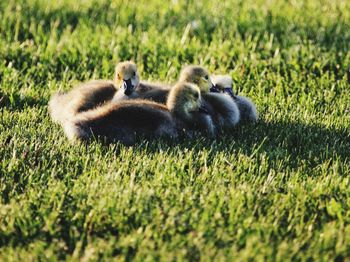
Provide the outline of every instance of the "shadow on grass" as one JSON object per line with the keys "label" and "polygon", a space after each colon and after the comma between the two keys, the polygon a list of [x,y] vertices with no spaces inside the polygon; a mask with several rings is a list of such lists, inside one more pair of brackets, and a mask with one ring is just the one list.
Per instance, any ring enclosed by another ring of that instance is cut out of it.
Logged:
{"label": "shadow on grass", "polygon": [[327,158],[337,156],[344,160],[349,158],[348,149],[350,145],[350,137],[349,130],[343,129],[328,128],[324,126],[312,124],[306,124],[298,122],[288,122],[279,121],[275,122],[260,122],[253,126],[241,127],[235,135],[237,146],[237,148],[241,148],[248,154],[252,154],[258,144],[260,148],[259,151],[264,151],[271,155],[277,151],[283,153],[281,154],[289,155],[307,160],[318,159],[321,161]]}
{"label": "shadow on grass", "polygon": [[[132,147],[135,154],[146,155],[151,157],[161,151],[172,152],[189,150],[193,150],[195,156],[204,149],[208,150],[208,157],[207,164],[210,165],[214,160],[218,152],[223,152],[226,154],[237,154],[237,152],[242,152],[247,155],[254,157],[259,154],[266,154],[268,157],[268,161],[276,163],[276,160],[283,160],[288,167],[296,167],[302,161],[306,161],[308,167],[312,168],[327,160],[336,158],[342,161],[349,161],[350,135],[348,129],[341,130],[333,128],[328,128],[318,125],[309,125],[301,123],[291,123],[279,121],[275,122],[265,122],[261,121],[255,124],[242,126],[236,129],[232,134],[223,136],[219,139],[213,140],[202,138],[196,139],[187,139],[177,143],[169,141],[142,142],[137,144]],[[52,235],[48,232],[43,232],[39,223],[38,228],[29,236],[24,237],[23,233],[19,227],[17,231],[4,234],[0,232],[0,247],[7,245],[9,242],[13,246],[25,245],[34,239],[40,238],[50,242]],[[21,194],[25,189],[27,185],[27,178],[20,178],[19,181],[10,182],[11,179],[7,180],[8,185],[8,189],[3,191],[0,197],[4,203],[8,203],[14,190]],[[73,252],[75,244],[70,240],[69,233],[70,223],[62,212],[60,222],[62,228],[56,237],[64,240],[69,248],[69,252]],[[93,234],[96,235],[113,232],[116,236],[119,232],[112,227]],[[75,207],[74,200],[67,196],[64,204],[69,208]],[[74,167],[80,169],[76,175],[79,175],[83,170],[84,161]],[[116,153],[125,146],[118,144],[112,146]],[[111,150],[111,145],[102,147],[102,153],[107,152]],[[37,207],[33,206],[32,212],[36,212]],[[74,174],[69,177],[70,182],[74,178]],[[60,179],[69,179],[63,177]],[[17,189],[13,189],[15,185]],[[43,161],[47,160],[45,157]]]}
{"label": "shadow on grass", "polygon": [[202,138],[195,140],[186,139],[177,144],[173,142],[165,141],[149,143],[146,147],[144,143],[134,146],[135,151],[141,152],[146,150],[147,154],[152,154],[163,150],[181,150],[192,149],[196,155],[204,149],[209,150],[208,166],[218,152],[222,152],[229,154],[236,154],[240,151],[249,156],[253,156],[264,152],[269,158],[271,162],[279,159],[287,161],[292,167],[296,167],[301,160],[307,161],[308,165],[313,167],[328,159],[338,159],[342,161],[350,160],[349,152],[350,144],[350,134],[349,130],[343,129],[328,128],[320,125],[310,125],[296,122],[296,123],[277,121],[279,122],[265,122],[261,121],[255,124],[240,126],[233,131],[232,134],[226,134],[217,139],[213,140]]}

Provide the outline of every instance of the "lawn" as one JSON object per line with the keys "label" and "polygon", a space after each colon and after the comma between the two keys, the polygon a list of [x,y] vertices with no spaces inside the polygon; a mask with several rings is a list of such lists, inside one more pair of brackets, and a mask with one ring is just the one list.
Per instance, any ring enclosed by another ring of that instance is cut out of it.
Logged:
{"label": "lawn", "polygon": [[[207,260],[274,261],[297,260],[309,261],[350,260],[350,2],[345,0],[294,0],[170,1],[74,0],[1,0],[0,5],[0,261],[79,260],[85,261],[116,258],[122,260]],[[68,90],[78,83],[92,79],[112,79],[116,62],[131,59],[137,63],[142,79],[169,82],[175,82],[184,64],[201,64],[214,74],[227,73],[233,77],[235,92],[251,97],[256,103],[261,119],[255,124],[240,126],[216,140],[200,137],[175,144],[167,141],[141,142],[131,148],[120,144],[104,145],[97,141],[87,145],[69,143],[60,127],[50,121],[47,106],[50,97],[56,90]]]}

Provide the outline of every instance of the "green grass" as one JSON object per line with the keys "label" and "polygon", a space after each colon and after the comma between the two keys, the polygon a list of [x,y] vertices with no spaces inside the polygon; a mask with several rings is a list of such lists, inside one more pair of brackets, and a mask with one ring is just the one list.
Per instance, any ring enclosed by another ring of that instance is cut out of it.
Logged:
{"label": "green grass", "polygon": [[[202,1],[85,1],[5,0],[0,3],[0,261],[36,260],[93,260],[109,258],[147,260],[278,260],[339,260],[350,260],[350,2],[345,0],[271,1],[262,0]],[[213,142],[200,138],[175,145],[159,141],[128,147],[119,144],[107,146],[94,142],[88,146],[70,144],[59,127],[51,122],[46,108],[51,94],[59,89],[68,90],[78,82],[96,78],[112,79],[115,63],[132,58],[137,63],[143,79],[175,82],[183,64],[202,64],[213,73],[229,73],[234,79],[238,93],[251,97],[256,103],[262,119],[256,124],[241,127]]]}

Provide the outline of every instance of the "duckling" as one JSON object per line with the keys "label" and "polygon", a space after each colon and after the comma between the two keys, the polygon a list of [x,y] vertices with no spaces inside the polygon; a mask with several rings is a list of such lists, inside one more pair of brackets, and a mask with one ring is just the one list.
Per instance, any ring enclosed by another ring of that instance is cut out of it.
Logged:
{"label": "duckling", "polygon": [[135,91],[136,87],[140,84],[140,79],[136,64],[132,62],[128,61],[125,62],[120,63],[116,66],[115,73],[115,77],[114,82],[118,90],[114,97],[113,96],[113,101],[117,101],[134,98],[138,98],[138,96],[136,92]]}
{"label": "duckling", "polygon": [[229,94],[232,97],[236,103],[240,112],[240,116],[241,116],[240,122],[244,123],[251,122],[256,122],[258,119],[258,113],[255,104],[248,97],[235,95],[233,91],[233,79],[228,75],[215,75],[211,77],[215,86],[213,91],[216,92]]}
{"label": "duckling", "polygon": [[167,100],[166,104],[172,114],[173,114],[175,118],[179,119],[183,122],[191,129],[198,130],[204,133],[210,137],[215,137],[215,128],[214,123],[209,111],[206,107],[202,97],[201,92],[198,86],[194,84],[186,82],[178,82],[175,86],[170,89]]}
{"label": "duckling", "polygon": [[180,74],[179,80],[197,84],[201,91],[203,99],[204,106],[212,117],[217,128],[222,129],[228,128],[232,128],[237,125],[240,119],[240,114],[237,106],[235,102],[227,94],[215,93],[211,92],[215,88],[212,82],[209,74],[206,69],[200,66],[191,65],[184,68]]}
{"label": "duckling", "polygon": [[[174,100],[175,97],[178,97],[178,94],[183,95],[179,90],[183,90],[178,88],[174,88],[169,84],[157,83],[153,83],[141,81],[139,85],[136,89],[136,91],[140,98],[153,101],[164,104],[168,103]],[[200,130],[204,133],[210,137],[215,137],[215,130],[212,118],[209,114],[209,112],[206,107],[203,106],[205,102],[201,99],[203,105],[200,108],[199,112],[192,112],[192,118],[196,118],[196,122],[190,121],[188,124],[194,128]],[[183,84],[186,82],[177,82]],[[187,83],[190,85],[192,83]],[[187,115],[186,113],[182,115]],[[193,89],[188,90],[194,90]]]}
{"label": "duckling", "polygon": [[115,77],[114,81],[102,80],[94,80],[80,85],[67,93],[59,92],[52,97],[49,103],[49,109],[52,119],[56,122],[62,123],[66,119],[78,113],[92,109],[107,102],[112,100],[117,101],[132,98],[136,98],[135,88],[139,83],[139,77],[136,66],[133,62],[127,61],[125,62],[118,63],[115,70]]}
{"label": "duckling", "polygon": [[[152,139],[160,137],[166,137],[172,139],[178,138],[183,129],[187,129],[196,128],[204,123],[197,120],[196,115],[201,109],[200,89],[194,85],[186,83],[179,83],[173,87],[166,105],[147,100],[138,99],[107,103],[97,108],[87,111],[78,114],[69,121],[65,121],[62,125],[67,136],[70,140],[87,140],[93,137],[101,137],[109,141],[120,141],[125,144],[130,145],[134,144],[137,137],[141,136],[146,139]],[[208,116],[205,128],[210,129],[213,127]],[[199,127],[203,130],[203,125]]]}

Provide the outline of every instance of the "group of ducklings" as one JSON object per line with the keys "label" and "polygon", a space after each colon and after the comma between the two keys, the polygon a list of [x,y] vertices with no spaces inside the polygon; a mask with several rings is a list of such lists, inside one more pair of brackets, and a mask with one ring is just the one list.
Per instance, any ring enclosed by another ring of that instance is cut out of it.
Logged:
{"label": "group of ducklings", "polygon": [[96,80],[82,84],[66,93],[59,92],[52,97],[49,103],[49,111],[52,119],[62,126],[67,137],[71,140],[88,140],[94,137],[100,137],[108,141],[119,141],[128,145],[134,144],[137,137],[142,137],[148,140],[160,137],[176,139],[182,136],[191,136],[195,132],[201,132],[207,136],[214,137],[223,130],[233,128],[239,123],[256,121],[258,117],[256,107],[252,101],[246,97],[235,95],[232,89],[233,82],[231,76],[211,76],[205,68],[193,65],[187,66],[180,73],[179,81],[174,85],[152,83],[141,81],[135,63],[128,61],[119,63],[116,67],[114,81]]}

